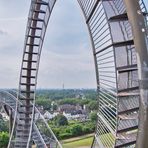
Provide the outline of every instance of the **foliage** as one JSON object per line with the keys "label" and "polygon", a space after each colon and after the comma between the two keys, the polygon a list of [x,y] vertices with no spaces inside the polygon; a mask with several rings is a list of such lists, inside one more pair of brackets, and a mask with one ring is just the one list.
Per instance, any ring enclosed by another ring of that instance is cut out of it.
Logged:
{"label": "foliage", "polygon": [[49,126],[50,126],[57,137],[59,139],[68,139],[66,138],[76,137],[80,135],[84,135],[89,133],[93,133],[95,130],[95,123],[93,122],[88,121],[82,122],[75,121],[71,122],[68,122],[70,123],[66,126],[56,126],[54,123],[53,125],[53,121],[51,121],[49,122]]}
{"label": "foliage", "polygon": [[[97,94],[96,90],[92,89],[66,89],[62,90],[58,89],[54,89],[56,90],[37,90],[36,104],[39,106],[43,106],[44,110],[53,111],[57,110],[58,105],[68,104],[73,105],[79,104],[80,106],[87,105],[90,111],[91,110],[96,110],[97,108],[96,102]],[[51,102],[54,101],[52,108],[51,107]]]}
{"label": "foliage", "polygon": [[9,140],[9,134],[6,132],[0,132],[0,148],[6,148],[8,144]]}
{"label": "foliage", "polygon": [[50,110],[51,108],[51,101],[49,99],[39,98],[36,100],[36,104],[40,106],[43,106],[44,110]]}
{"label": "foliage", "polygon": [[92,122],[97,121],[97,112],[91,112],[89,115],[90,118]]}
{"label": "foliage", "polygon": [[75,105],[77,104],[79,100],[74,98],[64,98],[66,99],[59,100],[58,103],[60,105],[66,104]]}
{"label": "foliage", "polygon": [[91,103],[90,101],[88,105],[87,105],[89,110],[91,111],[92,110],[97,110],[98,109],[98,105],[97,101],[91,101]]}
{"label": "foliage", "polygon": [[64,115],[60,114],[58,114],[54,119],[55,125],[60,126],[68,125],[68,121],[66,117]]}
{"label": "foliage", "polygon": [[58,109],[58,105],[57,104],[53,104],[52,108],[54,112],[55,111]]}
{"label": "foliage", "polygon": [[49,89],[51,90],[45,89],[41,89],[39,90],[38,88],[37,93],[37,98],[43,98],[47,99],[56,100],[67,98],[76,98],[77,94],[78,95],[84,94],[85,98],[88,99],[93,100],[97,98],[97,93],[95,89],[63,89],[65,90],[61,89]]}
{"label": "foliage", "polygon": [[[94,104],[92,104],[91,102],[93,102],[93,103],[97,101],[90,100],[90,99],[79,99],[79,98],[65,98],[65,99],[60,100],[58,102],[59,105],[63,105],[63,104],[77,105],[78,104],[82,106],[82,105],[89,105],[90,107],[94,107],[94,106],[93,106]],[[96,106],[95,107],[96,108]],[[90,103],[91,103],[91,104]],[[90,105],[89,104],[90,104]]]}
{"label": "foliage", "polygon": [[78,124],[77,124],[73,126],[72,126],[71,130],[71,134],[74,136],[78,136],[82,134],[82,126]]}
{"label": "foliage", "polygon": [[4,121],[3,119],[0,119],[0,132],[5,131],[3,132],[8,132],[9,130],[9,125],[8,121]]}

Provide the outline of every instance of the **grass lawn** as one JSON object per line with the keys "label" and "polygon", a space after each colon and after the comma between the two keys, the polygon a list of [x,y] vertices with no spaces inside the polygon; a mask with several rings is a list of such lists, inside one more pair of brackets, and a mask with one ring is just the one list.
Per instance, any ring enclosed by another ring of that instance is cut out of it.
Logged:
{"label": "grass lawn", "polygon": [[92,134],[90,135],[82,136],[74,138],[68,139],[69,140],[64,140],[62,141],[63,145],[63,148],[90,148],[91,145],[93,140],[93,135]]}
{"label": "grass lawn", "polygon": [[[93,134],[89,134],[89,135],[82,136],[68,139],[61,141],[61,142],[63,146],[63,148],[90,148],[93,140]],[[101,140],[103,145],[106,146],[106,145],[110,147],[112,147],[114,143],[115,137],[110,133],[106,134],[105,134],[101,136],[100,135],[100,140]],[[103,138],[104,139],[106,139],[106,141],[104,142]]]}

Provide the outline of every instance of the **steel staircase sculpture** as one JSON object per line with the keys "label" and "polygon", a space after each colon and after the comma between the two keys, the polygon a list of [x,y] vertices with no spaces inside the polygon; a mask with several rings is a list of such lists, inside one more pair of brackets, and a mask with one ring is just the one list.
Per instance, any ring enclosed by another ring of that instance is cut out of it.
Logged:
{"label": "steel staircase sculpture", "polygon": [[[139,114],[141,95],[142,97],[141,88],[147,89],[147,85],[142,82],[146,81],[140,80],[139,64],[137,58],[137,52],[135,40],[132,36],[136,29],[131,27],[135,26],[128,21],[131,19],[127,9],[126,0],[77,0],[81,8],[85,18],[91,40],[96,71],[97,87],[99,96],[98,103],[99,101],[98,119],[95,136],[92,147],[110,148],[113,147],[119,148],[120,147],[135,147],[140,118]],[[28,20],[25,42],[22,64],[20,77],[19,90],[13,127],[8,147],[23,148],[27,148],[31,147],[31,138],[33,134],[32,130],[33,128],[35,108],[35,94],[37,82],[37,78],[40,59],[42,47],[46,30],[51,13],[55,4],[56,0],[31,0],[31,5]],[[143,0],[134,0],[141,8],[136,13],[140,14],[143,22],[145,22],[145,26],[140,30],[147,33],[148,18],[148,14],[145,6]],[[146,37],[144,45],[148,42]]]}
{"label": "steel staircase sculpture", "polygon": [[[96,133],[92,147],[105,147],[109,148],[114,147],[118,148],[121,147],[135,147],[137,137],[138,125],[138,115],[140,95],[139,92],[138,69],[137,68],[137,60],[133,37],[132,28],[128,20],[128,16],[127,14],[125,5],[123,0],[112,0],[106,1],[106,0],[91,2],[86,3],[80,0],[79,2],[86,18],[86,22],[87,22],[90,33],[92,39],[95,59],[97,75],[97,80],[99,96],[99,101],[98,122],[97,126]],[[143,15],[147,20],[147,11],[143,1],[139,1]],[[88,5],[92,5],[91,6],[90,12],[88,12]]]}
{"label": "steel staircase sculpture", "polygon": [[[43,116],[35,106],[35,112],[37,115],[37,116],[33,123],[33,124],[32,141],[36,144],[37,148],[42,148],[44,147],[49,148],[47,147],[60,148],[61,146],[61,145],[50,128],[47,123]],[[17,93],[17,92],[13,90],[1,90],[0,93],[0,103],[7,106],[13,110],[13,114],[14,114],[16,109],[16,105],[17,97],[16,99]],[[38,126],[38,124],[42,125],[42,128]],[[21,102],[18,103],[22,104]]]}
{"label": "steel staircase sculpture", "polygon": [[[19,91],[18,100],[20,100],[23,104],[24,105],[17,104],[17,111],[15,116],[14,125],[10,139],[9,147],[14,141],[14,147],[30,147],[31,145],[30,141],[31,137],[32,129],[32,125],[34,117],[35,92],[36,88],[36,81],[40,56],[43,42],[46,29],[49,18],[53,7],[55,2],[54,0],[50,1],[50,3],[45,1],[32,0],[29,14],[25,41],[24,52],[23,56],[21,72],[20,76]],[[22,95],[26,97],[21,97]],[[32,104],[30,103],[33,102]]]}

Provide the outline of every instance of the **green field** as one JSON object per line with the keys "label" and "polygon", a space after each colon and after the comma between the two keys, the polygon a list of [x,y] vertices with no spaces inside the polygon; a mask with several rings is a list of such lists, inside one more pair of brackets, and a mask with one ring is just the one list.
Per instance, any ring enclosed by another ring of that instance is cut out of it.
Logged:
{"label": "green field", "polygon": [[[89,134],[89,135],[82,136],[74,138],[72,138],[65,140],[61,141],[61,142],[63,146],[63,148],[90,148],[91,145],[93,140],[93,134]],[[107,146],[112,147],[114,143],[114,139],[115,140],[113,135],[110,133],[106,134],[105,134],[101,136],[100,135],[100,140],[101,140],[103,145],[109,145]],[[106,141],[105,141],[102,139],[110,139]]]}
{"label": "green field", "polygon": [[63,144],[63,148],[90,148],[91,144],[92,144],[93,136],[94,135],[89,135],[85,136],[81,136],[76,138],[72,138],[67,140],[63,140],[62,142]]}

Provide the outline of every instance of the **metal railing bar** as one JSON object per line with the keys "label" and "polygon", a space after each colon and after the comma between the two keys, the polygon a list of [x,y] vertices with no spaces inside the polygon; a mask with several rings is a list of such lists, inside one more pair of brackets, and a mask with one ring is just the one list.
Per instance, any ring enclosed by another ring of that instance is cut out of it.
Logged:
{"label": "metal railing bar", "polygon": [[[109,62],[98,63],[98,65],[104,65],[110,63],[114,63],[114,61],[107,61]],[[98,60],[98,62],[99,62],[99,61]]]}
{"label": "metal railing bar", "polygon": [[[116,121],[112,120],[114,119],[112,118],[110,116],[106,111],[100,110],[100,115],[102,115],[105,119],[108,124],[109,124],[113,131],[114,129],[115,131],[116,125]],[[115,119],[117,118],[113,118]],[[111,123],[111,121],[112,121],[112,122]]]}
{"label": "metal railing bar", "polygon": [[[102,47],[100,46],[102,46],[106,43],[112,40],[110,39],[107,40],[100,45],[96,47],[95,45],[96,50],[97,49]],[[112,45],[111,44],[111,46],[112,46]]]}
{"label": "metal railing bar", "polygon": [[[95,45],[97,45],[99,42],[101,42],[108,37],[111,39],[111,38],[109,33],[104,36],[103,37],[101,36],[97,39],[97,42],[94,42]],[[100,37],[102,37],[101,39],[99,39]],[[99,39],[99,40],[98,39]]]}
{"label": "metal railing bar", "polygon": [[[107,59],[112,58],[115,56],[111,55],[110,56],[103,58],[96,60],[98,61],[102,61]],[[97,58],[98,58],[98,57],[97,56]]]}

